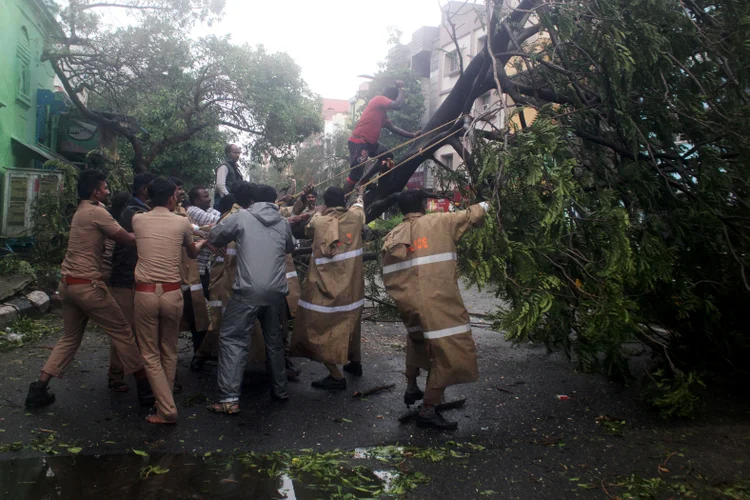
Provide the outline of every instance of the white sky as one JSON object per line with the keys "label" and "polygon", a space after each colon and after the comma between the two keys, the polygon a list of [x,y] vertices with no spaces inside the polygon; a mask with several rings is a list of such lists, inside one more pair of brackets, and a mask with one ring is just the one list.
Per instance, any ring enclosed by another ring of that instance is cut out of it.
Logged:
{"label": "white sky", "polygon": [[379,62],[384,61],[388,50],[388,26],[394,26],[402,31],[401,43],[409,43],[413,32],[423,26],[438,26],[441,18],[440,4],[446,0],[379,0],[367,2],[356,0],[227,0],[224,16],[221,22],[210,28],[209,32],[219,34],[230,33],[234,43],[262,44],[271,52],[287,52],[302,69],[302,75],[313,91],[326,98],[347,99],[353,96],[362,80],[356,75],[376,73]]}

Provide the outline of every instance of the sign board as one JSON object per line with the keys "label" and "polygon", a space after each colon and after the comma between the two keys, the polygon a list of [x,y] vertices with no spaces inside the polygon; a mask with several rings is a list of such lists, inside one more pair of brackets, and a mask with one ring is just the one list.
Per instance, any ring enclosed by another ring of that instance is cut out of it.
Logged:
{"label": "sign board", "polygon": [[2,235],[9,237],[19,237],[26,236],[32,227],[33,204],[40,195],[53,192],[61,188],[62,174],[58,173],[52,173],[46,170],[24,169],[7,169],[4,173],[3,180]]}

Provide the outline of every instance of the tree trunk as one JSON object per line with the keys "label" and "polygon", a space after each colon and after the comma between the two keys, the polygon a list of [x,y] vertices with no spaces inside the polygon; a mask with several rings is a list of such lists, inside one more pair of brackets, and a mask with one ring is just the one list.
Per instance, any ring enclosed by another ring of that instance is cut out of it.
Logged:
{"label": "tree trunk", "polygon": [[[403,190],[410,178],[425,160],[429,159],[436,150],[447,142],[435,143],[463,127],[463,121],[457,119],[471,111],[474,101],[483,94],[496,87],[492,73],[492,61],[486,46],[468,65],[444,101],[422,130],[431,130],[453,120],[457,120],[454,124],[446,126],[414,142],[408,150],[395,160],[398,167],[392,172],[382,178],[380,189],[372,191],[373,195],[369,195],[366,201],[368,223],[379,216],[388,208],[389,202],[385,201],[389,195]],[[518,6],[503,22],[496,31],[491,29],[491,47],[494,53],[508,52],[511,41],[509,33],[515,31],[515,37],[521,32],[514,27],[521,26],[529,14],[529,10],[535,5],[535,0],[522,0]],[[497,57],[498,66],[504,66],[512,56],[505,55]],[[524,40],[515,39],[519,43]]]}

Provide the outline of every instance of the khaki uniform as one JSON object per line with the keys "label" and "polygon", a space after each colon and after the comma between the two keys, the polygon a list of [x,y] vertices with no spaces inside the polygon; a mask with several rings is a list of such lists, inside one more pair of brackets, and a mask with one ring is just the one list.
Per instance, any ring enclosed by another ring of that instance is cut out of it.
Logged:
{"label": "khaki uniform", "polygon": [[[200,277],[197,260],[189,258],[183,247],[180,269],[180,280],[183,292],[189,291],[193,305],[192,309],[195,323],[195,330],[199,332],[204,332],[209,329],[210,323],[208,310],[205,306],[206,302]],[[176,206],[174,213],[188,220],[187,210],[180,206]],[[183,318],[185,323],[189,323],[189,319]],[[189,327],[185,327],[180,329],[185,331]],[[192,224],[191,226],[191,235],[192,233]]]}
{"label": "khaki uniform", "polygon": [[105,239],[120,231],[121,227],[101,205],[88,201],[81,201],[72,220],[68,246],[61,270],[63,278],[59,288],[63,310],[64,332],[51,354],[42,371],[60,379],[73,359],[82,340],[87,323],[90,318],[102,328],[109,337],[118,353],[125,374],[133,373],[144,367],[142,359],[129,324],[103,281],[101,266]]}
{"label": "khaki uniform", "polygon": [[[136,289],[134,303],[136,330],[138,341],[146,366],[146,372],[156,399],[157,416],[165,420],[174,422],[177,418],[177,412],[172,393],[176,371],[179,326],[183,305],[183,297],[179,286],[183,247],[191,245],[193,241],[192,226],[187,219],[174,214],[164,207],[155,207],[150,212],[138,214],[133,217],[133,227],[136,238],[139,259],[135,271]],[[153,291],[141,290],[143,285],[153,285]]]}
{"label": "khaki uniform", "polygon": [[306,234],[313,239],[313,251],[310,261],[310,270],[299,303],[291,349],[293,356],[300,356],[330,364],[343,364],[349,361],[361,362],[361,316],[364,303],[364,291],[362,229],[365,222],[365,215],[362,201],[360,197],[350,209],[338,208],[327,208],[323,215],[314,214],[306,229]]}
{"label": "khaki uniform", "polygon": [[[459,290],[456,263],[456,242],[471,228],[479,224],[484,216],[484,209],[478,204],[466,210],[453,213],[433,214],[410,213],[405,215],[404,221],[386,236],[382,251],[383,280],[387,291],[395,301],[407,331],[407,367],[428,369],[427,390],[443,389],[450,385],[472,382],[478,379],[476,348],[471,332],[470,319]],[[424,402],[431,404],[440,403],[427,400],[427,395]]]}

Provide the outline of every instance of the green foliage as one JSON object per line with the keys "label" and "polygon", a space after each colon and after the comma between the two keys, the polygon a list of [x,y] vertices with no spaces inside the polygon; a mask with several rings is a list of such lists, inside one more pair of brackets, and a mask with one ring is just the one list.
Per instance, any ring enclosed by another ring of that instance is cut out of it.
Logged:
{"label": "green foliage", "polygon": [[694,371],[687,373],[680,371],[673,373],[668,372],[664,367],[649,375],[645,394],[647,401],[659,410],[664,418],[688,418],[693,417],[702,405],[702,401],[696,394],[698,387],[706,388],[702,378]]}
{"label": "green foliage", "polygon": [[[26,317],[18,318],[9,325],[5,334],[0,333],[0,352],[23,346],[32,342],[39,340],[49,334],[58,332],[62,328],[60,320],[52,314],[38,317]],[[20,338],[14,336],[19,334]]]}
{"label": "green foliage", "polygon": [[525,128],[512,121],[512,134],[506,142],[479,142],[472,152],[476,163],[471,181],[492,204],[491,215],[482,229],[469,234],[462,243],[462,268],[479,284],[493,283],[512,307],[497,314],[495,324],[516,342],[531,341],[564,349],[584,371],[599,371],[624,380],[629,374],[623,343],[636,340],[652,348],[658,366],[647,390],[648,398],[665,416],[687,416],[700,407],[696,390],[703,385],[699,374],[730,372],[746,378],[749,371],[740,368],[750,351],[750,330],[742,313],[750,298],[747,271],[750,263],[750,210],[747,197],[750,178],[747,93],[750,49],[745,36],[750,4],[734,0],[704,2],[610,0],[557,2],[538,10],[542,30],[551,33],[525,48],[529,57],[510,59],[517,81],[551,92],[544,99],[517,97],[528,108],[536,108],[536,119]]}
{"label": "green foliage", "polygon": [[[179,175],[191,183],[209,184],[213,179],[213,172],[222,156],[226,139],[245,139],[253,161],[283,162],[292,160],[297,145],[321,128],[319,101],[301,77],[300,69],[286,53],[269,53],[263,46],[234,45],[228,36],[191,37],[191,29],[199,22],[210,22],[222,13],[224,1],[210,0],[127,0],[116,6],[106,3],[71,2],[63,13],[64,38],[56,34],[47,43],[43,57],[55,67],[65,86],[74,93],[88,90],[88,103],[73,99],[80,112],[96,121],[98,115],[113,121],[106,124],[131,145],[121,149],[124,162],[139,171],[153,167],[157,173]],[[102,12],[109,7],[132,16],[128,26],[111,26],[102,22]]]}

